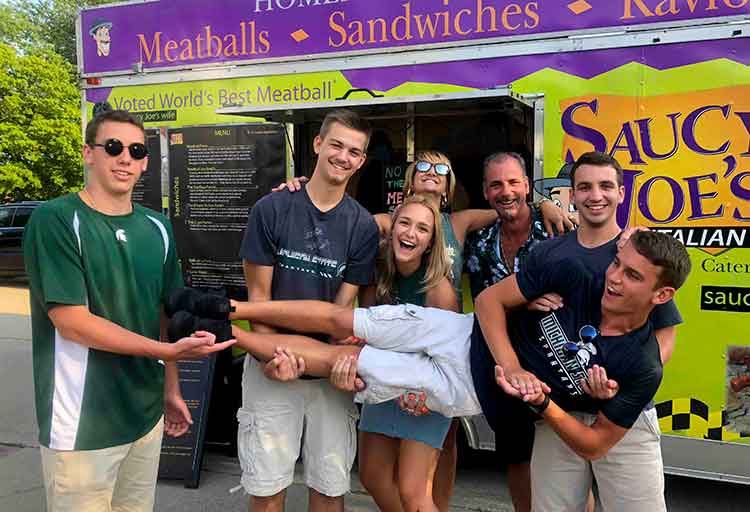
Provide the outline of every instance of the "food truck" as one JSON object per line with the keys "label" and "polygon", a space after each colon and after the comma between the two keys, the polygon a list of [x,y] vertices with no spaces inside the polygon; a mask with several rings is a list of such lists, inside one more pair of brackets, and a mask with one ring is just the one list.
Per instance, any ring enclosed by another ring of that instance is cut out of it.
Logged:
{"label": "food truck", "polygon": [[[675,300],[685,321],[678,329],[677,345],[656,398],[666,472],[750,484],[750,356],[747,323],[750,309],[750,0],[163,0],[145,0],[82,9],[77,23],[83,122],[102,101],[137,114],[149,129],[150,171],[142,197],[171,215],[187,282],[196,285],[223,285],[241,293],[244,284],[237,254],[248,210],[256,200],[287,176],[309,174],[315,165],[311,143],[326,112],[335,106],[354,109],[370,120],[375,128],[366,165],[350,183],[350,193],[374,213],[391,210],[400,200],[405,166],[419,149],[437,148],[450,156],[459,184],[454,208],[482,207],[482,159],[491,152],[510,149],[524,156],[536,198],[545,195],[567,206],[569,183],[561,170],[585,151],[604,151],[619,159],[625,170],[625,200],[617,212],[621,227],[638,225],[669,233],[687,245],[694,270]],[[494,440],[480,418],[463,418],[466,436],[473,448],[490,448]]]}

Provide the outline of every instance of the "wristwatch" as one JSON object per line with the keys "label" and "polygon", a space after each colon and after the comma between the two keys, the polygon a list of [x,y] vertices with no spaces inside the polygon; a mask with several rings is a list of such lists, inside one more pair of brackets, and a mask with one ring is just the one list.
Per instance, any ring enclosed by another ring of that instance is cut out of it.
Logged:
{"label": "wristwatch", "polygon": [[545,394],[543,402],[537,405],[529,403],[527,405],[533,412],[541,416],[549,405],[550,401],[549,395]]}

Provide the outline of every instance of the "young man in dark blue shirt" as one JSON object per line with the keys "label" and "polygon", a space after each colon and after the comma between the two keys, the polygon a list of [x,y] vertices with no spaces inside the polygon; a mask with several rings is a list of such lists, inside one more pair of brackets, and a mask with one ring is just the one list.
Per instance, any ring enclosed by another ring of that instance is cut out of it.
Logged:
{"label": "young man in dark blue shirt", "polygon": [[[372,216],[345,192],[348,181],[364,164],[370,133],[369,124],[350,111],[337,109],[327,115],[313,144],[318,159],[310,181],[302,191],[295,194],[285,191],[267,195],[254,206],[250,215],[241,250],[250,301],[289,299],[316,299],[351,307],[359,287],[372,282],[379,232]],[[245,363],[243,378],[243,404],[237,415],[240,425],[238,437],[239,456],[243,471],[242,484],[251,497],[252,511],[280,511],[284,509],[284,491],[292,483],[295,464],[300,454],[304,457],[305,482],[309,488],[311,512],[343,512],[343,495],[350,490],[350,471],[356,451],[356,420],[358,415],[349,395],[334,388],[325,380],[301,380],[294,382],[277,382],[264,376],[264,366],[249,356]],[[257,332],[274,332],[272,328],[255,323],[252,328]]]}

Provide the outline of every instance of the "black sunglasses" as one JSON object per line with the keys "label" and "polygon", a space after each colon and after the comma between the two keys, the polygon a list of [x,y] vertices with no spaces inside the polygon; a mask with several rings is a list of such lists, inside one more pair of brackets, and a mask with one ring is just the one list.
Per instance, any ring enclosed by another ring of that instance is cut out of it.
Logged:
{"label": "black sunglasses", "polygon": [[594,327],[590,325],[583,325],[579,331],[580,342],[566,342],[563,348],[570,354],[574,354],[580,350],[584,345],[584,344],[592,342],[598,335],[598,330]]}
{"label": "black sunglasses", "polygon": [[[118,156],[124,151],[124,145],[120,140],[112,138],[113,139],[108,139],[102,144],[95,143],[90,146],[104,148],[105,152],[111,156]],[[148,156],[148,148],[142,143],[133,143],[127,146],[130,156],[135,160],[141,160]]]}
{"label": "black sunglasses", "polygon": [[422,160],[416,162],[415,169],[419,172],[429,172],[433,167],[438,175],[445,176],[449,174],[450,170],[450,166],[444,163],[433,163]]}

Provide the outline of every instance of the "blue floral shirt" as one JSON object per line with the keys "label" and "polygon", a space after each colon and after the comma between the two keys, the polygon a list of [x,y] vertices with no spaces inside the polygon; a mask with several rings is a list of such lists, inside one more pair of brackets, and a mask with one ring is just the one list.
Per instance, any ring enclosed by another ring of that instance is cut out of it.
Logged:
{"label": "blue floral shirt", "polygon": [[499,239],[502,220],[498,220],[495,224],[470,233],[467,237],[464,248],[465,268],[469,274],[472,297],[476,297],[481,291],[518,271],[520,265],[522,265],[529,252],[536,243],[547,239],[548,235],[544,228],[542,215],[540,210],[532,204],[530,204],[532,211],[532,224],[529,238],[519,249],[515,258],[513,268],[509,268],[502,254],[502,240]]}

